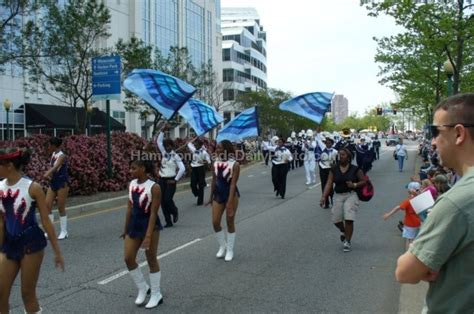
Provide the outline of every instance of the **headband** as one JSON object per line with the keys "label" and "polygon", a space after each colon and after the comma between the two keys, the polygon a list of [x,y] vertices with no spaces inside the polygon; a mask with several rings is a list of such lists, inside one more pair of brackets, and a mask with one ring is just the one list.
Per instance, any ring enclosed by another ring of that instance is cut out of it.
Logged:
{"label": "headband", "polygon": [[16,158],[21,156],[22,152],[22,150],[17,150],[17,151],[9,153],[4,154],[0,154],[0,160],[6,160]]}

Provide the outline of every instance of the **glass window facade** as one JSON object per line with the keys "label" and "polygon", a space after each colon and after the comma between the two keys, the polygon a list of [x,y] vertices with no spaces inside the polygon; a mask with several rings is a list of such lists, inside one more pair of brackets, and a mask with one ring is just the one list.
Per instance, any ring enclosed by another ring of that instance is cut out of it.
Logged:
{"label": "glass window facade", "polygon": [[145,43],[149,45],[151,44],[151,0],[142,0],[143,9],[142,12],[143,33],[143,38],[142,38]]}
{"label": "glass window facade", "polygon": [[199,67],[201,65],[205,62],[205,34],[204,30],[205,22],[204,8],[201,7],[192,1],[190,0],[186,0],[186,7],[185,11],[186,19],[186,46],[188,50],[191,57],[191,60],[194,65]]}
{"label": "glass window facade", "polygon": [[155,33],[155,45],[161,52],[165,57],[169,51],[171,46],[178,46],[178,5],[177,0],[155,0],[155,17],[156,17],[154,25]]}

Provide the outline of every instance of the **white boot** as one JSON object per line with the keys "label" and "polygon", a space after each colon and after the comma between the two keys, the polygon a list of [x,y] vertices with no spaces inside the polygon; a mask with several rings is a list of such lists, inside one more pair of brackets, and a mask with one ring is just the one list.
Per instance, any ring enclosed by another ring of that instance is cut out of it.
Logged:
{"label": "white boot", "polygon": [[29,312],[25,309],[24,308],[24,313],[27,314],[41,314],[42,312],[42,308],[40,307],[39,311],[35,312]]}
{"label": "white boot", "polygon": [[233,250],[234,246],[235,238],[235,232],[233,233],[228,233],[227,236],[227,245],[225,259],[226,262],[232,261],[234,254]]}
{"label": "white boot", "polygon": [[58,240],[62,240],[68,238],[67,225],[67,216],[60,216],[60,231],[61,229],[59,236],[58,235]]}
{"label": "white boot", "polygon": [[217,259],[218,257],[219,259],[224,257],[226,250],[226,246],[225,233],[222,229],[221,231],[215,233],[219,246],[219,250],[216,255]]}
{"label": "white boot", "polygon": [[149,301],[145,307],[147,309],[149,309],[157,307],[158,305],[163,303],[163,297],[161,294],[160,290],[161,272],[159,271],[155,273],[150,273],[150,274],[151,296]]}
{"label": "white boot", "polygon": [[135,269],[130,271],[129,272],[132,278],[138,289],[138,293],[137,297],[135,301],[135,304],[139,306],[143,304],[150,289],[144,278],[143,274],[139,266]]}

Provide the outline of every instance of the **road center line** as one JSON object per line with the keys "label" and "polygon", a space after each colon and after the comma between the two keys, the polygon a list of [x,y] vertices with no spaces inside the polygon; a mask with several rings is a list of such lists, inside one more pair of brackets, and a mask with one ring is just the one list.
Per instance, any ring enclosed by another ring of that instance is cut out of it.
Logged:
{"label": "road center line", "polygon": [[[194,240],[175,248],[169,251],[158,256],[157,259],[159,259],[163,258],[189,246],[198,242],[202,240],[201,238],[198,238]],[[98,282],[99,285],[104,285],[109,283],[125,275],[130,271],[126,270],[125,270],[103,280]],[[141,263],[140,263],[138,267],[142,267],[146,265],[148,263],[145,261]],[[140,250],[139,253],[137,254],[140,254]]]}

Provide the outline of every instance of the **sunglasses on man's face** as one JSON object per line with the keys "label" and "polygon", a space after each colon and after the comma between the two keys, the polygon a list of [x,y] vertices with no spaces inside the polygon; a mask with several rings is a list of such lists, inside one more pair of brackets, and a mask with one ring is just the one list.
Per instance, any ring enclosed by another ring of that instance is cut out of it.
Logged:
{"label": "sunglasses on man's face", "polygon": [[435,138],[439,135],[440,131],[439,127],[449,128],[453,128],[458,125],[461,125],[465,127],[465,128],[474,127],[474,124],[470,124],[456,123],[457,124],[441,125],[430,125],[428,126],[431,134],[433,138]]}

